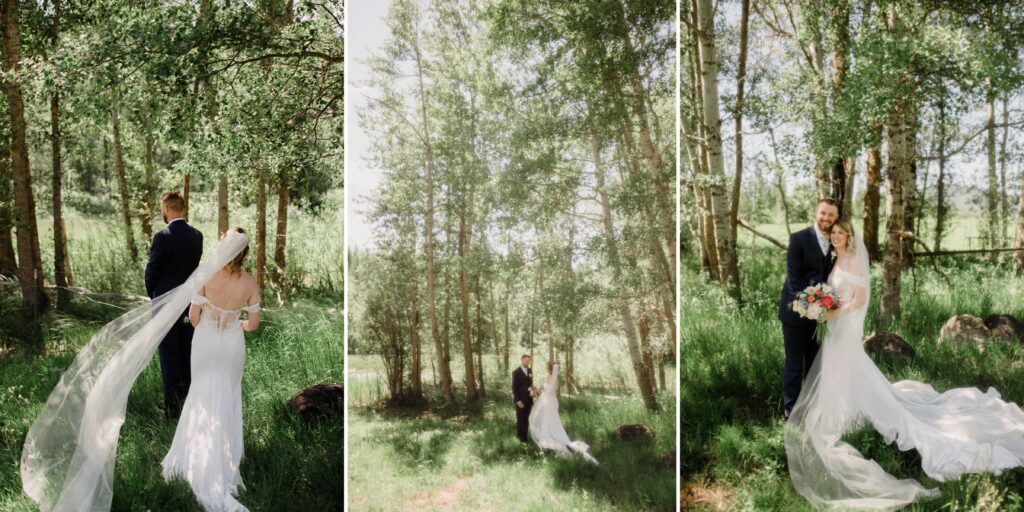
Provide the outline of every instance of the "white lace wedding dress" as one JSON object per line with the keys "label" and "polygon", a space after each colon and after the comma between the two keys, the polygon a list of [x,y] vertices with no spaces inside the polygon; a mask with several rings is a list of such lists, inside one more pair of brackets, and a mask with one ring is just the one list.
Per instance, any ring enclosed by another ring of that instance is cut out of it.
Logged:
{"label": "white lace wedding dress", "polygon": [[870,293],[867,253],[862,240],[858,239],[855,259],[843,268],[836,266],[828,281],[851,306],[850,311],[829,322],[821,349],[804,382],[803,389],[785,429],[785,443],[790,473],[795,489],[817,507],[892,510],[921,499],[939,496],[938,489],[929,489],[913,479],[899,479],[887,473],[875,461],[866,459],[852,446],[842,441],[840,436],[868,422],[889,442],[894,442],[902,450],[916,449],[921,457],[924,473],[938,481],[949,481],[967,473],[988,472],[998,473],[1004,469],[1024,465],[1024,413],[1017,405],[1003,401],[996,389],[956,388],[940,394],[927,384],[908,380],[890,383],[864,351],[862,343],[864,324]]}
{"label": "white lace wedding dress", "polygon": [[529,419],[529,431],[532,439],[537,446],[543,449],[555,451],[559,456],[571,456],[573,452],[580,455],[586,460],[594,464],[598,464],[597,460],[589,454],[589,446],[584,442],[571,440],[563,427],[558,409],[557,386],[557,377],[560,365],[555,364],[552,371],[548,376],[538,400],[531,411]]}
{"label": "white lace wedding dress", "polygon": [[[208,281],[248,246],[246,235],[230,230],[182,286],[129,311],[103,327],[78,353],[73,363],[63,374],[25,437],[20,466],[23,491],[44,511],[102,511],[111,509],[116,453],[130,392],[140,373],[149,365],[161,340]],[[196,332],[192,352],[192,385],[165,467],[185,474],[202,500],[228,495],[233,483],[241,484],[236,470],[241,453],[241,431],[239,383],[243,358],[242,332],[235,328],[237,316],[220,316],[235,320],[223,325],[207,318]]]}
{"label": "white lace wedding dress", "polygon": [[259,312],[259,303],[241,309],[229,310],[215,306],[204,296],[196,295],[191,302],[202,307],[201,316],[192,340],[191,364],[192,380],[170,449],[162,463],[164,477],[169,480],[175,477],[184,478],[190,485],[197,499],[207,511],[232,512],[248,510],[233,497],[237,491],[245,488],[238,468],[243,454],[241,384],[245,352],[245,342],[240,320],[241,312]]}

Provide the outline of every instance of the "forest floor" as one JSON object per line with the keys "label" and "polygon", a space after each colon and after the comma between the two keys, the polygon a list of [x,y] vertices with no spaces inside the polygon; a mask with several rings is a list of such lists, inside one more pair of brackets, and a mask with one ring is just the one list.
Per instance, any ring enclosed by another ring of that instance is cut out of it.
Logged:
{"label": "forest floor", "polygon": [[[745,308],[733,307],[720,288],[700,277],[692,264],[682,266],[681,371],[681,500],[684,510],[813,510],[794,489],[788,476],[781,415],[781,374],[784,357],[781,328],[776,318],[779,289],[784,278],[784,253],[776,248],[740,246]],[[903,361],[875,360],[889,380],[913,379],[932,384],[939,392],[956,387],[996,388],[1006,400],[1024,404],[1024,347],[1014,341],[995,342],[982,352],[971,343],[945,343],[938,341],[940,328],[951,315],[968,314],[983,317],[992,314],[1009,314],[1024,321],[1024,280],[1015,274],[1016,267],[1006,256],[996,264],[986,259],[940,259],[940,266],[954,282],[952,287],[923,260],[913,272],[906,272],[903,284],[902,320],[883,328],[874,322],[878,306],[880,268],[873,268],[873,298],[865,331],[894,330],[918,352],[915,358]],[[1024,469],[1018,468],[997,476],[989,474],[971,475],[941,484],[923,474],[916,451],[902,452],[867,426],[844,438],[898,478],[913,478],[942,492],[941,497],[912,505],[908,510],[987,511],[1024,509]]]}
{"label": "forest floor", "polygon": [[[252,510],[340,510],[343,503],[343,419],[339,416],[318,424],[306,425],[287,407],[287,401],[300,389],[318,383],[341,383],[343,376],[342,312],[335,304],[299,300],[289,308],[267,308],[261,316],[262,326],[257,332],[247,336],[247,349],[242,388],[245,455],[240,468],[246,488],[238,499]],[[73,359],[78,349],[105,323],[115,318],[121,309],[76,300],[70,312],[57,315],[45,324],[47,351],[42,355],[14,351],[0,357],[0,511],[35,511],[35,505],[22,493],[19,464],[24,436],[60,376]],[[168,484],[162,479],[160,463],[170,446],[176,424],[164,422],[162,411],[162,387],[158,362],[155,357],[138,379],[129,398],[126,421],[122,429],[114,472],[113,510],[201,510],[186,483],[179,480]],[[131,307],[135,303],[122,303],[118,306]]]}
{"label": "forest floor", "polygon": [[[246,358],[242,385],[245,455],[240,470],[246,487],[238,499],[252,510],[285,510],[308,511],[339,510],[343,507],[344,423],[341,415],[315,424],[304,424],[286,403],[297,391],[314,384],[343,382],[342,233],[340,208],[329,206],[319,216],[293,210],[290,227],[288,274],[295,291],[288,306],[280,307],[270,291],[265,297],[260,329],[246,336]],[[19,347],[0,353],[0,511],[35,511],[35,505],[22,493],[19,463],[25,435],[60,376],[81,348],[103,325],[140,303],[129,296],[145,295],[141,276],[146,256],[140,239],[140,261],[134,264],[128,257],[119,220],[109,203],[101,202],[80,209],[68,208],[66,219],[75,283],[95,293],[74,293],[70,309],[41,317],[45,350],[40,354]],[[112,511],[154,510],[201,511],[187,484],[180,480],[167,484],[162,478],[160,463],[170,446],[176,425],[165,422],[162,413],[163,393],[158,360],[155,356],[133,386],[117,452]],[[193,204],[193,223],[206,234],[207,251],[215,244],[215,201],[197,194]],[[15,287],[0,293],[0,334],[18,329],[20,294]],[[52,235],[48,218],[39,219],[45,271],[52,272]],[[233,211],[233,225],[252,226],[252,207]],[[332,192],[332,200],[340,205],[341,190]]]}
{"label": "forest floor", "polygon": [[[348,472],[350,510],[371,511],[402,510],[582,510],[673,510],[675,501],[675,464],[660,459],[676,446],[675,394],[663,392],[658,396],[662,411],[646,411],[638,394],[620,389],[584,388],[579,395],[560,395],[562,421],[571,437],[588,442],[591,454],[602,463],[595,467],[578,457],[562,458],[540,452],[534,445],[522,445],[515,436],[515,416],[506,379],[488,385],[488,395],[478,407],[451,412],[438,409],[385,406],[383,402],[349,405],[348,434],[349,459]],[[348,392],[366,395],[376,387],[374,377],[379,356],[348,356]],[[621,424],[646,423],[656,432],[652,439],[624,441],[613,436],[612,431]]]}

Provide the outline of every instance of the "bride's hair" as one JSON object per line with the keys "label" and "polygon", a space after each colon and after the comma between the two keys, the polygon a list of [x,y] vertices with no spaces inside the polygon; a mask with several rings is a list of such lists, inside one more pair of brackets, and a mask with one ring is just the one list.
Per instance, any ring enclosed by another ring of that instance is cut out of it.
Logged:
{"label": "bride's hair", "polygon": [[[238,275],[242,272],[244,260],[249,252],[248,243],[245,248],[230,262],[225,267],[230,274]],[[240,227],[235,227],[227,231],[234,231],[242,234],[246,234],[245,230]],[[227,232],[223,235],[226,236]]]}
{"label": "bride's hair", "polygon": [[546,366],[547,366],[547,373],[550,375],[552,373],[553,369],[553,367],[556,363],[553,361],[549,361]]}
{"label": "bride's hair", "polygon": [[847,251],[853,253],[856,251],[856,247],[853,242],[855,234],[852,222],[847,218],[842,218],[834,223],[832,229],[839,227],[847,234],[846,247]]}

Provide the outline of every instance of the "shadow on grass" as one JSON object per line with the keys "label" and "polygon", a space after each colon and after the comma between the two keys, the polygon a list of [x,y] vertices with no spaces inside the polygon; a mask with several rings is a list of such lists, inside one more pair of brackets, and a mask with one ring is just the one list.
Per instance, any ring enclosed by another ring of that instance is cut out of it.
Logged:
{"label": "shadow on grass", "polygon": [[[444,468],[447,454],[455,444],[467,443],[470,454],[487,468],[526,466],[549,474],[555,489],[595,497],[613,506],[631,510],[671,508],[675,501],[674,478],[675,467],[660,460],[665,453],[658,439],[620,440],[611,433],[621,420],[635,417],[630,409],[609,417],[604,410],[608,406],[598,398],[583,396],[564,397],[560,402],[562,417],[571,436],[592,444],[591,452],[601,463],[595,466],[578,457],[561,458],[538,449],[533,443],[523,444],[517,439],[514,408],[506,397],[500,395],[482,401],[470,408],[460,410],[377,406],[361,408],[355,414],[372,415],[387,425],[377,428],[374,435],[388,443],[406,466],[424,465],[434,469]],[[666,441],[674,444],[676,433],[665,431]]]}
{"label": "shadow on grass", "polygon": [[302,422],[283,402],[261,413],[268,415],[246,432],[245,456],[241,467],[246,489],[238,498],[244,503],[259,504],[259,510],[285,510],[308,511],[341,510],[343,506],[344,457],[342,453],[344,446],[343,418],[338,416],[311,423]]}

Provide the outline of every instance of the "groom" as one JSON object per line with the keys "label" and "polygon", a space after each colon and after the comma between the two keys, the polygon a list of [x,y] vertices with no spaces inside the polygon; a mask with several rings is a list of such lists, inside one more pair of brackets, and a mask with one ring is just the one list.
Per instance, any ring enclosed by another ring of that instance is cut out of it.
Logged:
{"label": "groom", "polygon": [[[167,192],[161,196],[161,211],[167,227],[156,234],[152,242],[148,261],[145,271],[145,284],[149,298],[154,299],[183,284],[199,265],[202,253],[203,236],[199,231],[187,224],[183,217],[184,199],[176,192]],[[164,391],[164,415],[167,420],[177,419],[180,415],[184,400],[188,393],[191,379],[190,363],[191,345],[194,329],[188,321],[186,308],[179,321],[175,322],[159,345],[159,355]]]}
{"label": "groom", "polygon": [[529,417],[533,404],[533,398],[539,394],[536,388],[533,387],[532,374],[530,367],[532,360],[531,356],[525,354],[521,356],[521,366],[512,372],[512,390],[516,409],[517,427],[517,436],[522,443],[528,443],[528,438]]}
{"label": "groom", "polygon": [[788,419],[800,393],[802,380],[816,357],[819,347],[815,337],[817,322],[801,317],[791,309],[790,305],[804,288],[826,281],[834,263],[831,255],[832,249],[828,235],[839,214],[838,204],[833,198],[824,198],[818,201],[813,225],[791,235],[787,251],[786,269],[787,273],[780,300],[778,318],[782,323],[785,352],[783,399],[784,403],[784,418]]}

